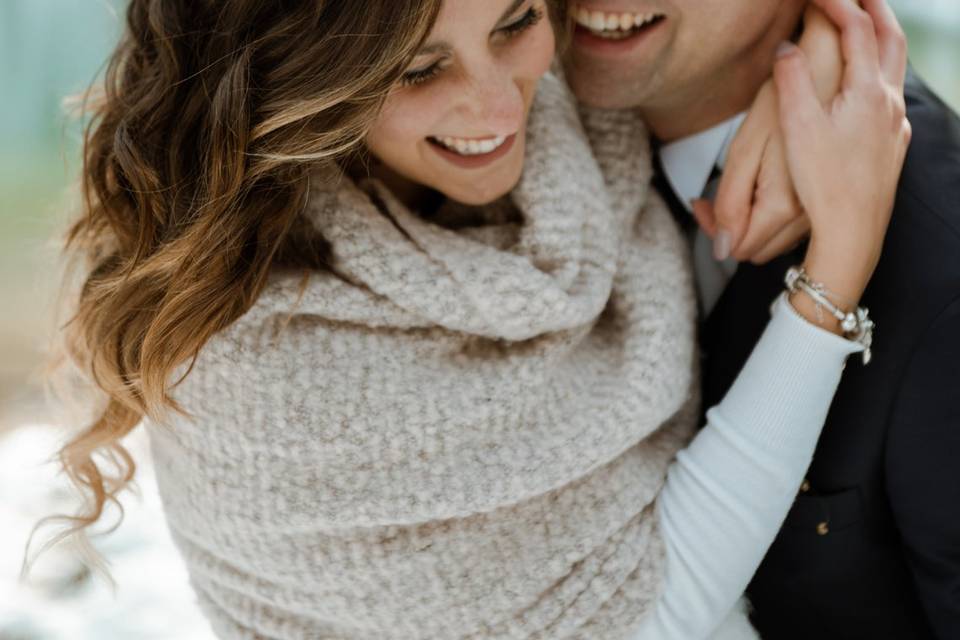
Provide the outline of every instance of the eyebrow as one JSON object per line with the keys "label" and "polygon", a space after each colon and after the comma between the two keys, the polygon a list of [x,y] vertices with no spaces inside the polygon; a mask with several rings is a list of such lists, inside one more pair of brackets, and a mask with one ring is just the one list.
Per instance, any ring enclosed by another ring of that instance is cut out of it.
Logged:
{"label": "eyebrow", "polygon": [[[440,52],[448,52],[453,49],[448,43],[440,41],[430,44],[423,47],[417,52],[417,56],[430,54]],[[512,15],[527,0],[514,0],[506,11],[502,14],[497,23],[500,24]]]}

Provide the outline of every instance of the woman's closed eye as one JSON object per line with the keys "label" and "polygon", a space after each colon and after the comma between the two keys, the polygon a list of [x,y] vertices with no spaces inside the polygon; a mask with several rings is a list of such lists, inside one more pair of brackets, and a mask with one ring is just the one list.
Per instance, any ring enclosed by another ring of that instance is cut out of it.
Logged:
{"label": "woman's closed eye", "polygon": [[400,84],[404,86],[410,86],[420,84],[429,80],[438,74],[441,69],[441,61],[436,61],[424,68],[411,70],[404,73],[401,78]]}
{"label": "woman's closed eye", "polygon": [[[537,24],[544,16],[543,10],[532,5],[523,15],[516,20],[495,30],[491,36],[503,39],[511,39],[525,32]],[[424,67],[409,70],[401,76],[400,84],[404,86],[410,86],[424,83],[438,75],[448,65],[447,61],[449,54]]]}
{"label": "woman's closed eye", "polygon": [[509,38],[520,34],[537,24],[543,17],[543,11],[537,7],[531,6],[519,19],[502,27],[495,32],[495,35],[501,34]]}

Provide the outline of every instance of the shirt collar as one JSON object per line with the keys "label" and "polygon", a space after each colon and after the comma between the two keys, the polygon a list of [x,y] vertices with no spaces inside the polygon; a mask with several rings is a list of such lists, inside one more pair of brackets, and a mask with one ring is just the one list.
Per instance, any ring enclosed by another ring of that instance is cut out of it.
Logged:
{"label": "shirt collar", "polygon": [[729,146],[746,115],[745,111],[711,128],[662,146],[659,151],[661,160],[666,177],[674,191],[685,207],[691,212],[690,200],[701,196],[705,188],[715,165],[722,170],[724,166]]}

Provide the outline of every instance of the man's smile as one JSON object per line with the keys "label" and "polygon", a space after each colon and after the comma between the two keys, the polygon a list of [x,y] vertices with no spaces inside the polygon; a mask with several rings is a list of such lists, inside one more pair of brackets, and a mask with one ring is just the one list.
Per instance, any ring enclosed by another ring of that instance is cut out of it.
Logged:
{"label": "man's smile", "polygon": [[658,13],[616,12],[593,10],[579,4],[574,7],[572,14],[579,30],[581,28],[598,37],[615,40],[627,38],[660,21],[664,16]]}

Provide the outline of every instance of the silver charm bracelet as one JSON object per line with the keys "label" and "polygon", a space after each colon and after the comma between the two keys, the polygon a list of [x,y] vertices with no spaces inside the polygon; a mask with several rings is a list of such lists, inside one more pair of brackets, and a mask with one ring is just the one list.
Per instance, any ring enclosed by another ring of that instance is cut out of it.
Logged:
{"label": "silver charm bracelet", "polygon": [[868,309],[858,306],[855,311],[845,312],[832,303],[826,296],[828,292],[825,286],[821,283],[816,283],[811,280],[802,266],[793,266],[788,269],[785,278],[786,289],[791,293],[802,291],[811,297],[816,304],[818,319],[822,322],[821,308],[824,308],[840,322],[844,337],[857,342],[864,346],[863,364],[867,365],[871,359],[872,332],[875,327],[874,322],[869,318]]}

